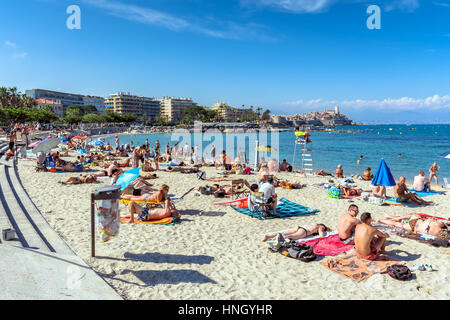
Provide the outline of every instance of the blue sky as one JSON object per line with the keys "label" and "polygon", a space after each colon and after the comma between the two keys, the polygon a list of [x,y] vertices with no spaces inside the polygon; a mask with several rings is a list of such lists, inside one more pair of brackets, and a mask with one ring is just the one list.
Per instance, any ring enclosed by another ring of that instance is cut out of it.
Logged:
{"label": "blue sky", "polygon": [[[400,0],[365,1],[358,0],[105,0],[1,0],[0,8],[0,86],[16,86],[21,90],[40,88],[104,96],[121,90],[147,96],[189,96],[200,104],[209,106],[218,101],[225,101],[234,106],[258,106],[271,109],[273,114],[291,114],[322,109],[336,104],[354,120],[369,122],[409,121],[414,122],[450,122],[450,1]],[[73,3],[81,7],[81,30],[68,30],[66,8]],[[366,7],[376,3],[381,9],[381,30],[368,30]]]}

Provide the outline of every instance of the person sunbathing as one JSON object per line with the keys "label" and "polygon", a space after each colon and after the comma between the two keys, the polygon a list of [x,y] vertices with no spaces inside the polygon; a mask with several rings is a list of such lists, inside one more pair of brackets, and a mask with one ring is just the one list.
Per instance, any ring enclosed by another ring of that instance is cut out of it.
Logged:
{"label": "person sunbathing", "polygon": [[[331,230],[323,224],[309,224],[311,225],[299,226],[280,234],[292,240],[296,240],[309,237],[309,236],[318,235],[323,238],[326,230]],[[264,242],[277,236],[279,234],[275,233],[270,235],[263,235],[262,241]]]}
{"label": "person sunbathing", "polygon": [[136,218],[141,221],[145,221],[158,220],[170,217],[179,218],[181,217],[180,213],[178,212],[170,199],[166,199],[164,208],[160,208],[148,209],[144,206],[142,206],[133,201],[130,202],[130,219],[129,223],[134,223],[134,219]]}
{"label": "person sunbathing", "polygon": [[130,167],[130,158],[126,158],[128,159],[124,159],[123,161],[119,162],[119,166],[122,167]]}
{"label": "person sunbathing", "polygon": [[445,239],[449,237],[449,233],[450,229],[442,220],[424,217],[416,214],[399,217],[394,217],[388,216],[384,219],[380,219],[376,221],[387,225],[393,226],[415,233],[422,233],[427,234]]}
{"label": "person sunbathing", "polygon": [[341,186],[340,188],[344,197],[345,195],[346,197],[350,196],[354,197],[355,196],[360,196],[363,191],[364,190],[360,189],[350,188],[345,186]]}
{"label": "person sunbathing", "polygon": [[396,198],[397,196],[397,201],[405,203],[409,200],[414,202],[420,205],[426,205],[431,204],[434,202],[424,200],[416,194],[414,193],[409,192],[407,187],[405,183],[405,177],[403,176],[402,175],[394,188],[394,194]]}
{"label": "person sunbathing", "polygon": [[152,193],[142,193],[142,189],[134,189],[133,194],[134,195],[127,195],[125,194],[121,196],[121,199],[136,201],[155,202],[162,202],[166,199],[169,189],[168,185],[163,184],[160,189],[156,192]]}
{"label": "person sunbathing", "polygon": [[64,181],[59,182],[62,184],[75,184],[92,183],[97,182],[97,177],[91,174],[92,175],[84,175],[80,177],[71,177]]}
{"label": "person sunbathing", "polygon": [[332,174],[328,173],[323,170],[320,170],[316,172],[316,175],[323,176],[332,176]]}
{"label": "person sunbathing", "polygon": [[361,224],[356,225],[354,237],[355,251],[357,256],[363,259],[370,260],[374,260],[378,257],[379,253],[385,253],[386,239],[390,236],[386,234],[381,232],[375,228],[371,226],[372,218],[370,212],[364,212],[361,216]]}
{"label": "person sunbathing", "polygon": [[153,189],[153,185],[148,182],[142,177],[138,177],[129,184],[129,187],[133,189],[141,189],[142,192],[146,192],[149,193],[157,191],[154,187]]}
{"label": "person sunbathing", "polygon": [[335,173],[337,178],[344,178],[343,173],[342,165],[340,163],[337,168]]}
{"label": "person sunbathing", "polygon": [[371,181],[373,178],[373,174],[371,174],[371,168],[369,167],[363,172],[363,176],[362,179],[366,181]]}
{"label": "person sunbathing", "polygon": [[384,186],[377,186],[372,190],[371,195],[378,198],[386,198],[386,187]]}
{"label": "person sunbathing", "polygon": [[338,233],[341,241],[345,244],[350,244],[354,243],[354,233],[356,226],[362,222],[356,218],[359,212],[358,206],[353,204],[348,207],[348,212],[344,214],[339,218],[337,226]]}

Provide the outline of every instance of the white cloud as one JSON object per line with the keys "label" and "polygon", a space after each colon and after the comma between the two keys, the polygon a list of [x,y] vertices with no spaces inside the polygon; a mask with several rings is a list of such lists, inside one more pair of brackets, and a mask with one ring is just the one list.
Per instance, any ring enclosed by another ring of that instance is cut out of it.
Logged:
{"label": "white cloud", "polygon": [[15,58],[25,58],[28,54],[27,52],[23,52],[21,53],[14,53],[12,56]]}
{"label": "white cloud", "polygon": [[441,2],[433,1],[433,4],[439,6],[443,7],[447,7],[450,8],[450,3],[445,3]]}
{"label": "white cloud", "polygon": [[269,41],[277,40],[266,34],[266,27],[261,25],[250,23],[243,25],[238,24],[234,22],[220,22],[220,27],[211,27],[194,22],[166,13],[146,7],[123,3],[118,1],[100,0],[83,0],[87,3],[105,10],[109,14],[121,18],[145,24],[154,25],[174,31],[189,31],[198,33],[217,38],[240,40],[245,39],[255,39]]}
{"label": "white cloud", "polygon": [[[371,1],[361,0],[240,0],[241,5],[246,6],[268,7],[294,13],[317,13],[322,12],[334,5],[339,3],[352,4],[362,3],[373,4]],[[418,8],[420,4],[420,0],[383,0],[376,4],[383,5],[386,11],[390,11],[398,9],[400,10],[413,11]]]}
{"label": "white cloud", "polygon": [[310,110],[320,110],[324,108],[331,108],[337,105],[342,108],[356,110],[362,110],[366,109],[374,111],[378,110],[383,111],[401,111],[430,110],[450,110],[450,95],[438,96],[440,95],[435,95],[421,99],[418,99],[409,97],[395,98],[396,99],[389,98],[382,100],[366,100],[362,99],[337,101],[338,100],[327,100],[317,99],[305,101],[301,100],[286,102],[282,105],[287,108],[291,108],[298,112]]}
{"label": "white cloud", "polygon": [[393,1],[389,1],[389,3],[385,5],[385,10],[387,11],[391,11],[396,9],[400,9],[410,11],[412,12],[420,6],[419,0],[395,0]]}
{"label": "white cloud", "polygon": [[313,13],[322,11],[328,7],[337,0],[241,0],[241,4],[246,6],[251,5],[262,6],[266,6],[284,10],[296,13]]}
{"label": "white cloud", "polygon": [[17,46],[16,44],[10,41],[6,41],[5,44],[7,47],[16,48]]}

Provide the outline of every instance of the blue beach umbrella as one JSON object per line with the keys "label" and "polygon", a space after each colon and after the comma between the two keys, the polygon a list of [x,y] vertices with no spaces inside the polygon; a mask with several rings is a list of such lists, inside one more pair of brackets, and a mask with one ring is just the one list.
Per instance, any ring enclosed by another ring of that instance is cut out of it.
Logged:
{"label": "blue beach umbrella", "polygon": [[119,177],[117,181],[116,180],[116,185],[120,185],[121,186],[121,190],[123,190],[128,187],[130,183],[134,180],[139,177],[140,173],[140,168],[135,168],[125,172],[121,175]]}
{"label": "blue beach umbrella", "polygon": [[393,177],[389,168],[384,160],[385,159],[382,159],[376,172],[372,181],[372,185],[377,186],[394,186],[397,184],[396,183]]}
{"label": "blue beach umbrella", "polygon": [[60,141],[64,143],[65,143],[69,141],[68,139],[64,137],[63,139],[62,137]]}
{"label": "blue beach umbrella", "polygon": [[440,155],[440,156],[444,158],[450,159],[450,152],[446,152]]}
{"label": "blue beach umbrella", "polygon": [[104,144],[105,143],[100,140],[95,140],[90,142],[89,141],[88,145],[99,146],[103,146]]}

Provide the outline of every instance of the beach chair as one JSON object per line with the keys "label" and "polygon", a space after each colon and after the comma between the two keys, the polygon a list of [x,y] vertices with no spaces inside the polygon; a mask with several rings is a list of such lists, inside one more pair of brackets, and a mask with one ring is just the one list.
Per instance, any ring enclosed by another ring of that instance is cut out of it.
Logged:
{"label": "beach chair", "polygon": [[232,199],[236,199],[238,197],[242,198],[250,196],[249,195],[249,191],[246,186],[244,181],[246,180],[244,179],[233,179],[232,182],[231,197]]}
{"label": "beach chair", "polygon": [[444,186],[446,189],[450,189],[450,178],[443,178],[444,182]]}

